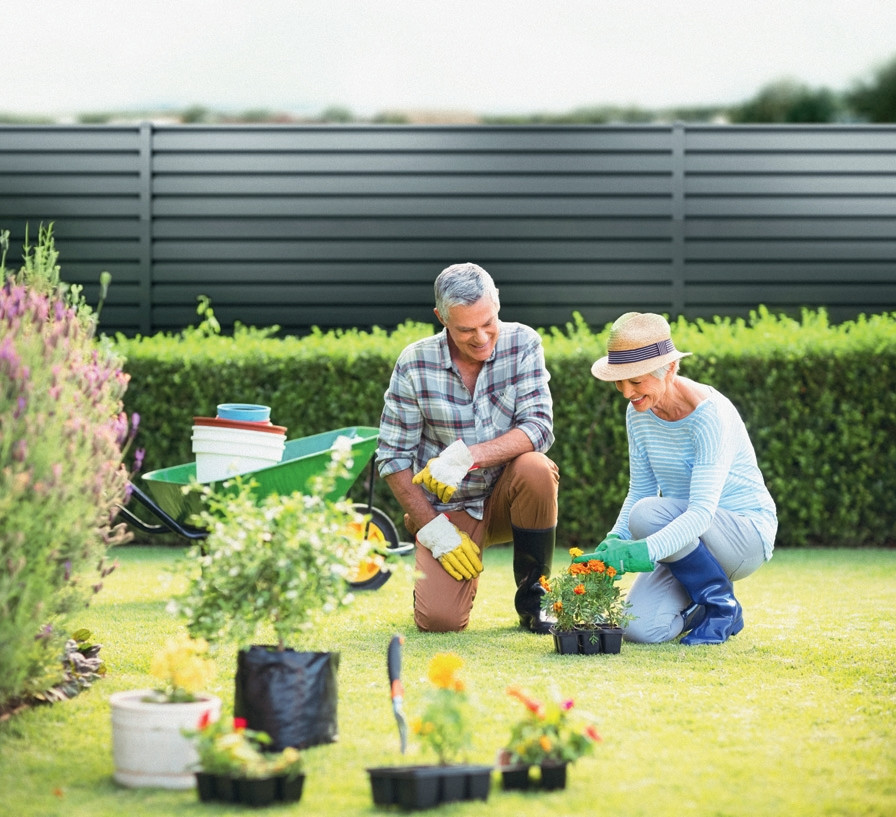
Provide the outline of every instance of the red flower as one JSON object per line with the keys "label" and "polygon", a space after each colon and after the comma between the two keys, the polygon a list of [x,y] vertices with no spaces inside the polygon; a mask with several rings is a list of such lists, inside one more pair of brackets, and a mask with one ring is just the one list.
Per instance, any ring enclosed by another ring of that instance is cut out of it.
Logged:
{"label": "red flower", "polygon": [[594,726],[590,725],[585,728],[585,735],[593,741],[598,742],[602,740],[601,736],[599,734]]}
{"label": "red flower", "polygon": [[211,710],[204,710],[201,715],[198,724],[198,729],[201,730],[205,729],[211,722]]}
{"label": "red flower", "polygon": [[239,732],[245,730],[247,727],[247,720],[244,718],[234,717],[233,722],[234,730]]}

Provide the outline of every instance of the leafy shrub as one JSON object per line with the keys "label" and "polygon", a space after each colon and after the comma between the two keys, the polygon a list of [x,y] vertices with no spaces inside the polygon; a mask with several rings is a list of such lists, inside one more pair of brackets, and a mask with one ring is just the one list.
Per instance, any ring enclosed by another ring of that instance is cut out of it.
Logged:
{"label": "leafy shrub", "polygon": [[127,539],[127,531],[114,521],[117,506],[125,500],[128,476],[122,464],[122,449],[129,436],[129,425],[121,404],[128,380],[113,349],[94,340],[94,322],[76,293],[66,292],[59,284],[51,233],[42,229],[39,247],[33,254],[26,248],[26,265],[18,275],[11,275],[0,262],[4,282],[0,291],[0,515],[0,689],[0,706],[50,687],[59,675],[58,667],[66,639],[61,616],[85,605],[111,569],[104,560],[109,546]]}
{"label": "leafy shrub", "polygon": [[[800,320],[773,315],[761,307],[747,319],[673,320],[675,345],[694,354],[682,361],[682,374],[708,383],[729,397],[739,409],[751,434],[760,466],[780,511],[778,545],[881,545],[893,542],[896,508],[896,411],[891,397],[896,388],[896,314],[871,315],[833,327],[824,311],[804,311]],[[128,358],[132,381],[127,397],[128,409],[141,413],[148,461],[153,469],[189,461],[192,415],[213,414],[219,401],[270,404],[274,422],[287,426],[290,439],[344,426],[377,425],[394,360],[406,344],[433,332],[431,325],[407,323],[393,333],[345,331],[275,339],[257,330],[240,328],[231,336],[166,335],[117,341]],[[549,453],[561,470],[559,540],[565,546],[594,544],[611,527],[629,484],[624,402],[612,384],[598,382],[590,374],[591,363],[604,353],[609,326],[595,332],[575,315],[567,326],[542,330],[553,395],[556,442]],[[376,481],[375,501],[401,528],[401,513],[381,479]],[[354,488],[363,497],[364,485]]]}

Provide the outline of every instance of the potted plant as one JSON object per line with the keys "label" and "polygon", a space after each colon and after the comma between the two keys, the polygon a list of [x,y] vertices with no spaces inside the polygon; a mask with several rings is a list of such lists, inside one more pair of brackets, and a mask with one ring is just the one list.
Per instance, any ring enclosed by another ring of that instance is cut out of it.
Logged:
{"label": "potted plant", "polygon": [[229,723],[222,719],[215,721],[203,717],[195,729],[183,731],[185,735],[194,741],[198,758],[195,775],[199,799],[204,802],[219,801],[261,806],[277,802],[297,802],[302,796],[304,777],[301,752],[293,747],[287,747],[278,753],[269,752],[271,740],[266,733],[248,729],[244,719],[235,718]]}
{"label": "potted plant", "polygon": [[535,700],[517,687],[510,687],[506,692],[523,704],[526,711],[523,717],[512,726],[509,740],[499,756],[504,789],[528,789],[531,783],[530,770],[534,767],[540,768],[540,777],[534,782],[545,790],[565,788],[567,765],[593,750],[593,744],[601,739],[592,723],[582,726],[573,723],[570,713],[575,703],[570,699],[562,699],[545,703]]}
{"label": "potted plant", "polygon": [[369,767],[374,804],[378,806],[398,805],[407,809],[422,809],[448,802],[479,799],[487,801],[492,766],[467,764],[465,756],[471,744],[470,705],[464,682],[456,674],[463,666],[462,658],[453,653],[439,653],[434,656],[429,665],[428,675],[432,686],[422,715],[411,722],[411,729],[426,749],[436,755],[438,763],[433,765]]}
{"label": "potted plant", "polygon": [[[352,600],[347,577],[370,547],[357,533],[361,519],[346,500],[327,500],[351,456],[351,442],[342,437],[334,443],[333,456],[325,472],[312,480],[310,493],[270,494],[260,499],[251,492],[251,483],[238,478],[217,491],[204,487],[204,506],[196,521],[209,532],[207,538],[193,547],[188,556],[198,564],[185,594],[176,604],[194,635],[248,645],[238,650],[233,714],[246,720],[250,729],[268,733],[275,751],[291,746],[299,749],[336,740],[338,653],[300,651],[287,646],[322,617]],[[263,628],[272,630],[277,643],[271,645],[254,643]]]}
{"label": "potted plant", "polygon": [[[590,560],[582,563],[571,563],[563,572],[548,579],[541,576],[540,583],[545,592],[542,598],[542,608],[556,620],[552,628],[555,650],[562,654],[618,653],[621,648],[623,626],[630,620],[629,607],[619,586],[615,569],[598,560]],[[581,549],[573,548],[569,551],[573,558],[582,554]]]}
{"label": "potted plant", "polygon": [[202,692],[213,679],[215,663],[207,657],[208,645],[204,640],[194,640],[184,635],[168,641],[163,649],[154,656],[150,671],[159,681],[157,688],[118,692],[110,695],[114,765],[114,779],[125,786],[187,789],[194,785],[193,766],[197,760],[195,748],[182,734],[182,729],[193,727],[203,718],[210,722],[218,719],[221,709],[221,701],[219,697]]}

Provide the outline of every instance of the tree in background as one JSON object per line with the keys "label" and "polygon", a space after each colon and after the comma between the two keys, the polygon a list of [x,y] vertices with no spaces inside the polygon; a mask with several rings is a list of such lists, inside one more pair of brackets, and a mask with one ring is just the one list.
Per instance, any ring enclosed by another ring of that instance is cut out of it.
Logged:
{"label": "tree in background", "polygon": [[828,123],[836,121],[840,118],[841,108],[838,98],[833,92],[825,88],[813,90],[806,85],[793,80],[785,79],[771,83],[763,87],[755,97],[730,111],[730,120],[734,123]]}
{"label": "tree in background", "polygon": [[896,57],[876,71],[873,78],[870,82],[857,84],[853,90],[846,97],[849,104],[860,118],[875,123],[891,123],[896,122]]}

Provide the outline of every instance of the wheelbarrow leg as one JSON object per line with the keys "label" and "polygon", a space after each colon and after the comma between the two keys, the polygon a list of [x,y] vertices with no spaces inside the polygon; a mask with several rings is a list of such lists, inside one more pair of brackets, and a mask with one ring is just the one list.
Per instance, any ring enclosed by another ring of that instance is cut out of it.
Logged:
{"label": "wheelbarrow leg", "polygon": [[189,540],[201,540],[207,538],[208,532],[204,529],[182,524],[168,514],[146,494],[132,483],[128,483],[131,495],[141,504],[154,514],[163,523],[159,525],[150,525],[141,520],[125,507],[120,506],[120,511],[126,520],[143,532],[154,534],[169,532],[173,532]]}

